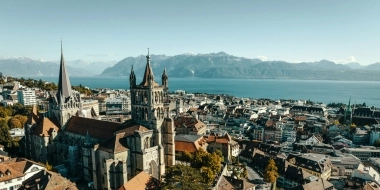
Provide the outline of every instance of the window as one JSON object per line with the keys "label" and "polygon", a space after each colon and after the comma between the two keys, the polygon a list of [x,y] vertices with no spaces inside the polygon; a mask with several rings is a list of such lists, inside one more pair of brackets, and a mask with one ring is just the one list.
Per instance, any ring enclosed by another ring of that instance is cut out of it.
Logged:
{"label": "window", "polygon": [[16,181],[21,181],[22,179],[22,177],[20,177],[16,179],[18,180]]}

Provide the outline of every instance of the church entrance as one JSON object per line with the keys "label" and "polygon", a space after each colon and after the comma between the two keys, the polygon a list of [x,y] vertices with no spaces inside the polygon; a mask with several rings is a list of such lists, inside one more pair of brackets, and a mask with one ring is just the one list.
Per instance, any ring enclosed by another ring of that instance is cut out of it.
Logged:
{"label": "church entrance", "polygon": [[150,169],[149,167],[149,174],[153,177],[157,179],[161,179],[159,177],[158,167],[155,161],[153,160],[152,160],[149,165]]}

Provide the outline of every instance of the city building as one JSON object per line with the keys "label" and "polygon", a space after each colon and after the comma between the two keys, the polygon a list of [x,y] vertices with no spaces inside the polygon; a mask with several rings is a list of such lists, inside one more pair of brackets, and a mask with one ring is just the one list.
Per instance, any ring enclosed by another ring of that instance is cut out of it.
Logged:
{"label": "city building", "polygon": [[329,157],[325,155],[319,154],[307,153],[309,154],[289,154],[287,158],[286,159],[288,162],[301,168],[313,175],[322,178],[326,180],[330,178],[331,174],[332,164]]}
{"label": "city building", "polygon": [[345,153],[351,154],[358,158],[362,161],[366,161],[370,158],[380,158],[380,149],[376,149],[375,147],[364,147],[362,148],[343,148],[341,151]]}
{"label": "city building", "polygon": [[42,165],[25,159],[10,159],[12,160],[5,161],[1,161],[0,164],[0,189],[3,190],[19,189],[22,186],[23,182],[31,178],[32,176],[40,171],[44,171],[45,169],[46,168]]}
{"label": "city building", "polygon": [[26,89],[22,90],[18,90],[17,93],[18,102],[25,106],[37,105],[35,91],[31,89]]}

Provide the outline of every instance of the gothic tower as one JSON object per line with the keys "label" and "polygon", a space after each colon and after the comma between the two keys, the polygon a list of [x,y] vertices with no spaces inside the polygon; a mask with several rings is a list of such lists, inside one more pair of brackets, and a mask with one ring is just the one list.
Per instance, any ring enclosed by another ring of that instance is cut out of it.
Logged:
{"label": "gothic tower", "polygon": [[141,125],[145,126],[153,131],[153,136],[151,144],[158,147],[158,155],[159,159],[157,164],[159,172],[159,176],[162,176],[165,172],[164,151],[165,153],[164,147],[165,143],[162,135],[163,133],[163,122],[164,120],[166,107],[164,101],[166,100],[165,96],[165,92],[167,92],[167,86],[161,85],[155,82],[153,73],[150,62],[149,48],[148,50],[148,54],[146,57],[147,61],[146,65],[143,79],[141,83],[137,85],[136,82],[136,78],[132,66],[130,77],[131,108],[132,116],[132,120]]}
{"label": "gothic tower", "polygon": [[74,94],[71,89],[71,85],[69,79],[68,74],[66,70],[63,53],[62,44],[61,40],[61,54],[60,67],[58,83],[58,89],[56,94],[54,95],[51,94],[49,106],[49,115],[57,118],[62,128],[64,129],[66,123],[72,116],[76,114],[81,107],[80,98],[80,94]]}

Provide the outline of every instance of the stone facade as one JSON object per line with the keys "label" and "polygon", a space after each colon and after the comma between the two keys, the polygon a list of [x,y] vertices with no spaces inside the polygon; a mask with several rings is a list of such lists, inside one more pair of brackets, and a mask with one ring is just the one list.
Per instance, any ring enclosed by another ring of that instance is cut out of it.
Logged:
{"label": "stone facade", "polygon": [[94,189],[117,189],[140,172],[145,172],[159,180],[165,172],[165,167],[174,165],[175,161],[174,121],[169,117],[168,102],[168,78],[165,70],[162,76],[162,85],[155,82],[153,73],[150,64],[150,57],[148,53],[146,68],[143,80],[138,86],[136,82],[136,77],[132,68],[130,76],[131,104],[132,118],[123,123],[117,123],[98,120],[96,115],[92,115],[88,119],[82,113],[83,105],[79,95],[71,92],[70,82],[67,75],[62,54],[59,83],[59,88],[57,94],[51,96],[49,111],[44,114],[39,114],[35,108],[31,113],[25,127],[25,141],[24,150],[26,157],[42,163],[48,162],[54,166],[65,166],[67,175],[71,177],[78,177],[93,183]]}

